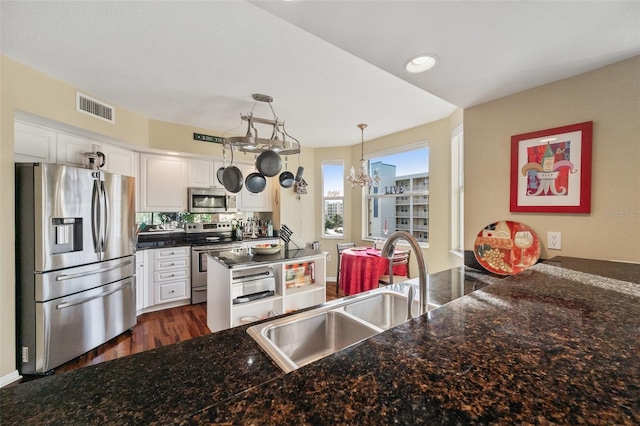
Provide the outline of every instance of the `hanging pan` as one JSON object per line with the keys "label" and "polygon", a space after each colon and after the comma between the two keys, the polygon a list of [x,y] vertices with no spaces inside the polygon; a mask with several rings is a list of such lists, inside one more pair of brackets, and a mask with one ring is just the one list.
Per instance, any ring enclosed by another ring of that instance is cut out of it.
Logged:
{"label": "hanging pan", "polygon": [[237,193],[240,192],[243,186],[243,176],[241,172],[237,167],[233,165],[233,148],[231,148],[231,165],[225,168],[222,176],[223,184],[226,190],[233,193]]}
{"label": "hanging pan", "polygon": [[226,152],[223,146],[223,166],[218,169],[216,173],[217,180],[222,184],[224,185],[223,178],[223,174],[225,169],[226,161]]}
{"label": "hanging pan", "polygon": [[254,194],[260,193],[265,189],[266,185],[266,179],[264,175],[257,172],[253,172],[248,175],[245,180],[245,186],[248,191]]}
{"label": "hanging pan", "polygon": [[256,160],[256,167],[259,172],[263,175],[267,177],[272,177],[277,175],[280,171],[282,167],[282,161],[280,155],[274,151],[270,150],[266,150],[259,154]]}
{"label": "hanging pan", "polygon": [[[290,188],[293,186],[294,182],[294,176],[290,171],[286,170],[280,174],[279,179],[280,185],[284,188]],[[285,158],[285,168],[287,168],[287,162]]]}

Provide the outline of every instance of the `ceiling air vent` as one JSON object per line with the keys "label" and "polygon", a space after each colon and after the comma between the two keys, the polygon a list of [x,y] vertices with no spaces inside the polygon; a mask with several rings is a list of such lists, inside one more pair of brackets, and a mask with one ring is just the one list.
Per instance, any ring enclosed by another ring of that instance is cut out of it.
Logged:
{"label": "ceiling air vent", "polygon": [[76,107],[77,111],[81,112],[106,121],[113,123],[115,122],[115,112],[113,107],[98,101],[88,96],[78,92],[76,92]]}

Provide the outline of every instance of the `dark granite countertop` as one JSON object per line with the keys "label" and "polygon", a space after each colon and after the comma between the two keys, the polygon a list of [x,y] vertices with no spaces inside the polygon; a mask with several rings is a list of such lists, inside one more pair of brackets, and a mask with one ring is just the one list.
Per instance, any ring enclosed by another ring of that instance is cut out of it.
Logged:
{"label": "dark granite countertop", "polygon": [[497,424],[640,424],[640,265],[565,258],[554,258],[512,277],[500,277],[469,268],[460,268],[429,275],[430,299],[444,305],[420,317],[286,375],[259,348],[243,326],[109,362],[0,389],[0,424],[287,424]]}

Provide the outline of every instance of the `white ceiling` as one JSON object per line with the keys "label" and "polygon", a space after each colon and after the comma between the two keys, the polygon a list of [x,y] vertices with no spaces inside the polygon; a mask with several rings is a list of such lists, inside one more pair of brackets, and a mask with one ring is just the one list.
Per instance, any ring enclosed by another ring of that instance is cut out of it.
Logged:
{"label": "white ceiling", "polygon": [[[246,114],[254,106],[253,92],[274,96],[272,106],[289,131],[303,146],[318,147],[351,145],[361,141],[357,123],[366,122],[365,139],[372,139],[446,117],[458,106],[464,108],[584,72],[640,54],[640,1],[577,1],[257,1],[128,1],[39,2],[1,1],[0,53],[66,82],[107,103],[132,110],[150,118],[222,131],[240,127],[240,114]],[[425,52],[435,53],[441,59],[435,69],[415,76],[404,71],[403,64],[410,56]],[[256,116],[272,118],[268,105],[260,102],[253,111]]]}

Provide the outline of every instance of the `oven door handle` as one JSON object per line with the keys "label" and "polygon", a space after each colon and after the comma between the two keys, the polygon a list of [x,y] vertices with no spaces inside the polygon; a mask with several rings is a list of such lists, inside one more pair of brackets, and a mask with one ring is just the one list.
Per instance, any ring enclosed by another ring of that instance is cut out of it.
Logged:
{"label": "oven door handle", "polygon": [[101,293],[97,295],[81,299],[77,301],[71,302],[62,303],[56,306],[56,309],[62,309],[83,304],[92,300],[106,297],[123,289],[127,287],[132,286],[132,281],[127,281],[129,282],[125,283],[117,288],[106,292]]}

